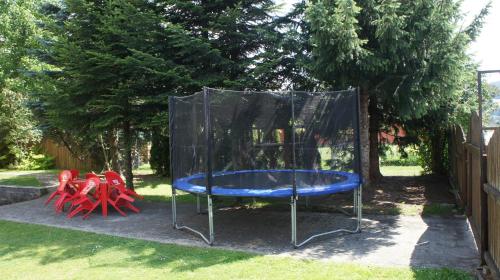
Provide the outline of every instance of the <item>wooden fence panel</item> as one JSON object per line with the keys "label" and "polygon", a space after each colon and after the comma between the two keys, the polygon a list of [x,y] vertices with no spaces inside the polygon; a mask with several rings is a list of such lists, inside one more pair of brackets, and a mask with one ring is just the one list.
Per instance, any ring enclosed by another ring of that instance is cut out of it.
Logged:
{"label": "wooden fence panel", "polygon": [[59,169],[75,169],[89,171],[97,171],[101,168],[96,164],[89,158],[85,158],[81,159],[71,153],[68,148],[48,138],[44,138],[40,145],[43,152],[48,155],[54,158],[55,163],[55,167]]}
{"label": "wooden fence panel", "polygon": [[500,266],[500,129],[496,129],[486,149],[487,157],[487,164],[486,171],[487,181],[483,188],[486,191],[488,198],[488,247],[485,253],[485,259],[488,264],[497,274]]}
{"label": "wooden fence panel", "polygon": [[466,172],[467,168],[466,162],[465,137],[462,129],[458,124],[451,129],[449,146],[450,178],[451,183],[458,193],[458,202],[461,207],[466,207],[467,197],[467,174]]}
{"label": "wooden fence panel", "polygon": [[[449,146],[450,164],[450,180],[459,192],[459,203],[463,203],[477,242],[482,259],[482,263],[486,263],[496,275],[500,277],[500,156],[500,128],[496,129],[487,146],[482,143],[482,127],[477,113],[472,113],[469,128],[465,142],[463,131],[460,127],[455,127],[451,130]],[[481,155],[481,144],[483,148]]]}
{"label": "wooden fence panel", "polygon": [[481,165],[482,155],[480,154],[481,136],[481,130],[482,128],[480,119],[477,113],[473,112],[470,119],[469,132],[467,136],[467,141],[466,145],[467,153],[467,208],[467,213],[471,218],[471,224],[477,238],[478,237],[482,236],[481,219],[481,198],[482,186]]}

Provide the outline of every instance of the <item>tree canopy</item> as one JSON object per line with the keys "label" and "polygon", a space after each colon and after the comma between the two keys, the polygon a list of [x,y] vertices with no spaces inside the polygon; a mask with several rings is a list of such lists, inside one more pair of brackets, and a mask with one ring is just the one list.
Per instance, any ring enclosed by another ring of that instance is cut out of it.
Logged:
{"label": "tree canopy", "polygon": [[122,170],[132,188],[132,155],[136,139],[151,144],[151,165],[159,174],[169,175],[168,140],[168,95],[188,95],[207,87],[232,89],[315,90],[361,87],[362,120],[368,121],[366,128],[371,177],[378,178],[378,133],[395,125],[409,131],[419,144],[430,147],[433,171],[441,172],[444,167],[434,163],[442,163],[447,126],[461,122],[475,104],[474,70],[476,66],[467,53],[468,46],[479,34],[488,6],[468,26],[462,27],[461,1],[325,0],[299,1],[286,15],[278,16],[276,12],[278,8],[272,0],[187,1],[183,0],[114,0],[104,1],[82,0],[2,1],[0,5],[0,166],[15,162],[39,140],[41,131],[45,135],[55,135],[77,153],[87,152],[98,158],[109,168]]}
{"label": "tree canopy", "polygon": [[[478,33],[487,10],[487,6],[466,29],[460,29],[459,24],[462,18],[459,1],[435,1],[431,0],[413,1],[398,1],[394,0],[380,1],[330,0],[310,1],[306,14],[311,26],[311,42],[313,46],[314,74],[322,81],[330,85],[339,87],[360,86],[362,94],[369,95],[369,104],[364,113],[370,115],[370,177],[377,178],[380,174],[378,168],[378,132],[385,126],[404,123],[409,120],[422,119],[434,114],[444,106],[460,99],[459,95],[464,87],[466,78],[472,71],[468,65],[472,62],[466,52],[468,46]],[[439,126],[445,127],[445,123],[440,123]]]}

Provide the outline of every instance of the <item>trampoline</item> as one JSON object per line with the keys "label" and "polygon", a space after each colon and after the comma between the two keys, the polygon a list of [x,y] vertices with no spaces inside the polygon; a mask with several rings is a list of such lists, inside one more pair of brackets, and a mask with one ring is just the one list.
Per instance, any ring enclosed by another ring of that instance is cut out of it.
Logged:
{"label": "trampoline", "polygon": [[[170,162],[172,178],[172,219],[174,228],[189,231],[198,235],[211,246],[215,240],[213,196],[285,199],[290,201],[291,242],[295,249],[318,237],[340,232],[355,233],[361,231],[361,196],[362,190],[359,131],[359,95],[356,89],[326,92],[307,92],[293,91],[281,92],[235,91],[204,88],[202,92],[182,97],[170,96],[169,102]],[[297,201],[301,197],[326,196],[353,191],[353,214],[355,222],[352,229],[342,228],[312,235],[301,242],[297,240]],[[196,195],[198,214],[202,197],[206,197],[208,217],[208,236],[188,225],[182,225],[178,222],[176,199],[178,190]]]}
{"label": "trampoline", "polygon": [[[213,174],[212,189],[212,195],[223,196],[248,197],[272,197],[276,198],[285,197],[291,197],[293,194],[293,174],[294,170],[242,170],[236,171],[218,172]],[[358,187],[360,182],[357,174],[347,172],[324,170],[295,170],[296,190],[298,196],[314,196],[327,195],[342,192],[350,191]],[[177,179],[174,184],[177,189],[196,194],[203,194],[207,192],[206,185],[206,174],[203,173]]]}

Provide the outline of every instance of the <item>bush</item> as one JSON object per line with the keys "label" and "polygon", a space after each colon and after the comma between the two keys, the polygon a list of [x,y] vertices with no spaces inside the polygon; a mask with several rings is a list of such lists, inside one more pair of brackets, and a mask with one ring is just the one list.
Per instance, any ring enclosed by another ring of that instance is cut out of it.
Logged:
{"label": "bush", "polygon": [[384,145],[381,150],[381,160],[380,162],[382,166],[414,166],[419,165],[420,162],[418,150],[415,146],[400,147],[396,145]]}
{"label": "bush", "polygon": [[20,163],[16,166],[16,169],[23,170],[43,170],[50,169],[54,168],[55,165],[54,158],[46,155],[33,152],[30,152],[27,157],[23,158]]}

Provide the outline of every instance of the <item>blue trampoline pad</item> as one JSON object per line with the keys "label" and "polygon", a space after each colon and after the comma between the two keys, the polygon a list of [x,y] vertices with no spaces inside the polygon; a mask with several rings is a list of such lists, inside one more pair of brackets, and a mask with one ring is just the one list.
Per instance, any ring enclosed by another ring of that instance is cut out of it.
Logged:
{"label": "blue trampoline pad", "polygon": [[[252,197],[288,197],[292,196],[293,174],[293,170],[287,169],[279,170],[247,170],[216,172],[213,173],[212,194],[219,196]],[[317,196],[349,191],[360,187],[360,179],[358,174],[349,172],[325,170],[295,170],[297,193],[300,196]],[[205,184],[206,176],[205,172],[189,176],[180,178],[174,180],[174,188],[192,193],[206,193],[206,188]]]}

